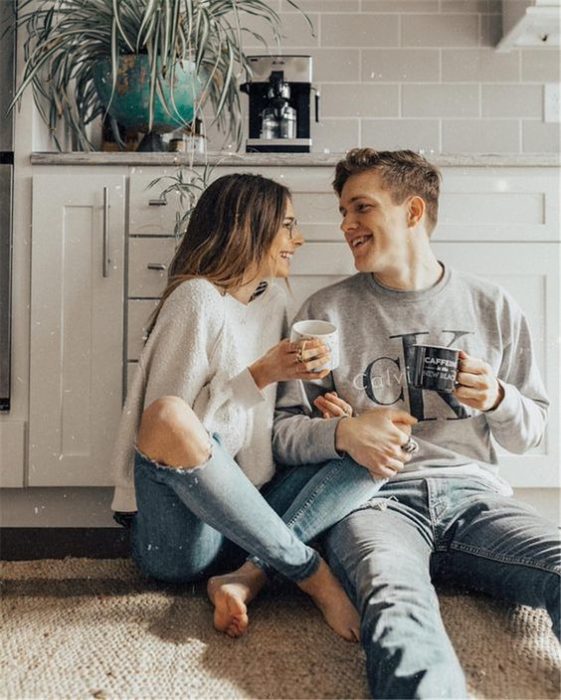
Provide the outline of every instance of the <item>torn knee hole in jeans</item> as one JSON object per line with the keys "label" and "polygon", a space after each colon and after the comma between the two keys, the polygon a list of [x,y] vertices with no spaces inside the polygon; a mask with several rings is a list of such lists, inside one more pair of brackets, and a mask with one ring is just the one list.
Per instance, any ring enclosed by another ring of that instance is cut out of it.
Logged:
{"label": "torn knee hole in jeans", "polygon": [[135,450],[142,458],[155,467],[160,470],[176,472],[183,474],[191,474],[204,469],[211,460],[212,460],[214,452],[214,446],[211,438],[209,436],[208,455],[202,463],[191,467],[170,465],[163,464],[153,459],[144,453],[135,444]]}
{"label": "torn knee hole in jeans", "polygon": [[388,497],[376,497],[372,498],[363,505],[359,510],[368,508],[377,510],[382,511],[386,511],[390,502],[393,501],[397,503],[398,499],[394,496]]}

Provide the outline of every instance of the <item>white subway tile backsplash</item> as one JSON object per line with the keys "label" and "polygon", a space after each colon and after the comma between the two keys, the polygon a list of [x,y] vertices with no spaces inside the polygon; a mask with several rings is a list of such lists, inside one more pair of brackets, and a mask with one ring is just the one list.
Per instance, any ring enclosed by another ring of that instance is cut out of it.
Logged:
{"label": "white subway tile backsplash", "polygon": [[264,38],[269,48],[265,48],[258,38],[244,31],[244,45],[246,49],[251,49],[250,53],[289,53],[288,49],[295,47],[317,46],[319,42],[319,14],[307,14],[312,26],[312,29],[302,13],[285,13],[280,15],[282,23],[280,46],[274,42],[271,30],[262,19],[256,16],[245,22],[246,27]]}
{"label": "white subway tile backsplash", "polygon": [[328,47],[374,47],[399,46],[399,41],[398,31],[399,21],[398,15],[352,14],[323,14],[321,18],[321,45]]}
{"label": "white subway tile backsplash", "polygon": [[[360,8],[359,5],[359,0],[297,0],[298,7],[305,12],[358,12]],[[282,0],[281,5],[282,12],[292,12],[296,11],[287,0]]]}
{"label": "white subway tile backsplash", "polygon": [[311,131],[313,147],[314,152],[335,153],[341,153],[359,145],[360,137],[360,119],[334,119],[322,118],[319,123],[312,122],[312,127]]}
{"label": "white subway tile backsplash", "polygon": [[362,0],[362,10],[365,12],[394,12],[398,13],[407,12],[439,12],[439,4],[438,0]]}
{"label": "white subway tile backsplash", "polygon": [[441,12],[446,13],[479,13],[490,12],[490,5],[488,0],[441,0]]}
{"label": "white subway tile backsplash", "polygon": [[522,150],[526,153],[559,153],[561,150],[561,124],[557,123],[544,123],[537,121],[528,121],[522,123]]}
{"label": "white subway tile backsplash", "polygon": [[480,16],[480,42],[481,46],[495,47],[502,37],[502,16],[499,14],[484,14]]}
{"label": "white subway tile backsplash", "polygon": [[548,82],[561,82],[561,49],[524,49],[521,51],[522,67],[522,81],[537,82],[541,83]]}
{"label": "white subway tile backsplash", "polygon": [[539,85],[482,85],[482,117],[543,118],[543,86]]}
{"label": "white subway tile backsplash", "polygon": [[397,85],[377,85],[361,83],[352,84],[338,83],[323,84],[321,89],[322,101],[322,111],[325,117],[397,117],[399,112],[399,93]]}
{"label": "white subway tile backsplash", "polygon": [[517,51],[506,53],[498,53],[492,48],[476,48],[472,49],[442,49],[442,80],[446,82],[492,82],[519,81],[519,56]]}
{"label": "white subway tile backsplash", "polygon": [[402,117],[479,117],[479,89],[478,85],[462,84],[414,84],[402,86]]}
{"label": "white subway tile backsplash", "polygon": [[481,119],[479,120],[442,120],[442,151],[446,153],[516,153],[520,151],[519,136],[519,120],[501,120]]}
{"label": "white subway tile backsplash", "polygon": [[313,57],[313,82],[354,82],[360,80],[360,51],[357,49],[328,49],[314,48],[305,52]]}
{"label": "white subway tile backsplash", "polygon": [[410,15],[404,14],[401,19],[402,25],[402,45],[408,47],[466,47],[479,45],[479,16],[475,14],[434,15],[426,14],[414,14]]}
{"label": "white subway tile backsplash", "polygon": [[400,149],[409,149],[417,151],[421,150],[427,154],[439,152],[439,122],[436,118],[431,120],[409,119],[362,119],[361,146],[387,150]]}
{"label": "white subway tile backsplash", "polygon": [[300,13],[280,14],[282,22],[282,47],[289,47],[314,46],[319,45],[319,28],[320,20],[319,15],[307,13],[307,19]]}
{"label": "white subway tile backsplash", "polygon": [[269,50],[254,39],[246,39],[248,53],[310,54],[314,60],[313,82],[321,91],[321,124],[312,123],[313,151],[342,151],[357,145],[373,145],[378,148],[411,148],[429,151],[513,153],[555,151],[559,149],[559,125],[543,123],[543,91],[545,83],[560,83],[561,50],[521,49],[499,54],[494,49],[502,34],[501,0],[299,0],[300,7],[310,15],[316,34],[311,34],[303,17],[287,0],[267,0],[269,6],[280,12],[285,38],[277,49],[271,42],[270,33],[258,18],[252,18],[249,25],[269,42]]}
{"label": "white subway tile backsplash", "polygon": [[398,49],[387,48],[383,49],[366,49],[362,51],[362,77],[363,81],[388,82],[399,82],[438,81],[440,77],[440,57],[438,49]]}

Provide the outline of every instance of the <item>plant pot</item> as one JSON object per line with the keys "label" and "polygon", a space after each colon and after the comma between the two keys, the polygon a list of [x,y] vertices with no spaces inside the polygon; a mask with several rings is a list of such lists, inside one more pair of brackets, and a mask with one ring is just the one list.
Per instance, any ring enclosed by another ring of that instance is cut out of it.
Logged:
{"label": "plant pot", "polygon": [[98,63],[93,70],[94,85],[110,116],[127,129],[142,131],[154,131],[162,133],[184,127],[192,121],[194,116],[194,106],[202,91],[202,84],[195,71],[194,62],[183,61],[176,63],[172,76],[162,76],[158,60],[158,69],[159,79],[154,100],[153,122],[150,127],[149,105],[150,101],[150,64],[148,55],[144,54],[121,55],[118,62],[116,86],[112,97],[113,82],[111,61],[107,59]]}

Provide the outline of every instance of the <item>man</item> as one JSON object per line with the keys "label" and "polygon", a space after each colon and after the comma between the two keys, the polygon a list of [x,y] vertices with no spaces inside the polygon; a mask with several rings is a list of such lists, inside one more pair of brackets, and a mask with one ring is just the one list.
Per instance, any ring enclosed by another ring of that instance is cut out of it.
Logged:
{"label": "man", "polygon": [[[432,580],[444,580],[523,604],[547,608],[559,638],[560,550],[555,528],[528,507],[511,499],[512,489],[497,476],[497,460],[491,437],[511,452],[521,453],[540,443],[549,404],[535,363],[527,321],[513,299],[492,283],[451,270],[436,259],[429,240],[437,222],[440,173],[434,166],[412,151],[381,152],[356,148],[337,164],[334,185],[339,201],[343,231],[359,274],[313,294],[296,317],[329,320],[340,328],[341,362],[328,381],[282,384],[273,436],[277,461],[289,464],[317,463],[347,453],[375,476],[390,477],[377,496],[335,526],[324,539],[329,561],[353,598],[362,617],[361,634],[366,653],[369,684],[374,698],[454,698],[467,696],[464,676],[441,619]],[[462,348],[455,393],[443,394],[411,387],[409,373],[415,342]],[[404,434],[393,421],[393,409],[405,409],[417,419],[412,432],[420,448],[409,463],[402,449]],[[326,386],[354,407],[354,416],[323,421],[312,407],[321,411]]]}

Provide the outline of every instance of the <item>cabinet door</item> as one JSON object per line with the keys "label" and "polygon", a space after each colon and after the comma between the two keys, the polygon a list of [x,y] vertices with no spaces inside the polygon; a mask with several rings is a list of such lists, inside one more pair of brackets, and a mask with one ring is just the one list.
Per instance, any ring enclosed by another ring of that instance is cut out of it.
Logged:
{"label": "cabinet door", "polygon": [[104,486],[110,484],[109,460],[121,408],[123,377],[124,230],[125,177],[120,175],[95,173],[44,173],[33,178],[31,329],[29,456],[28,486]]}

